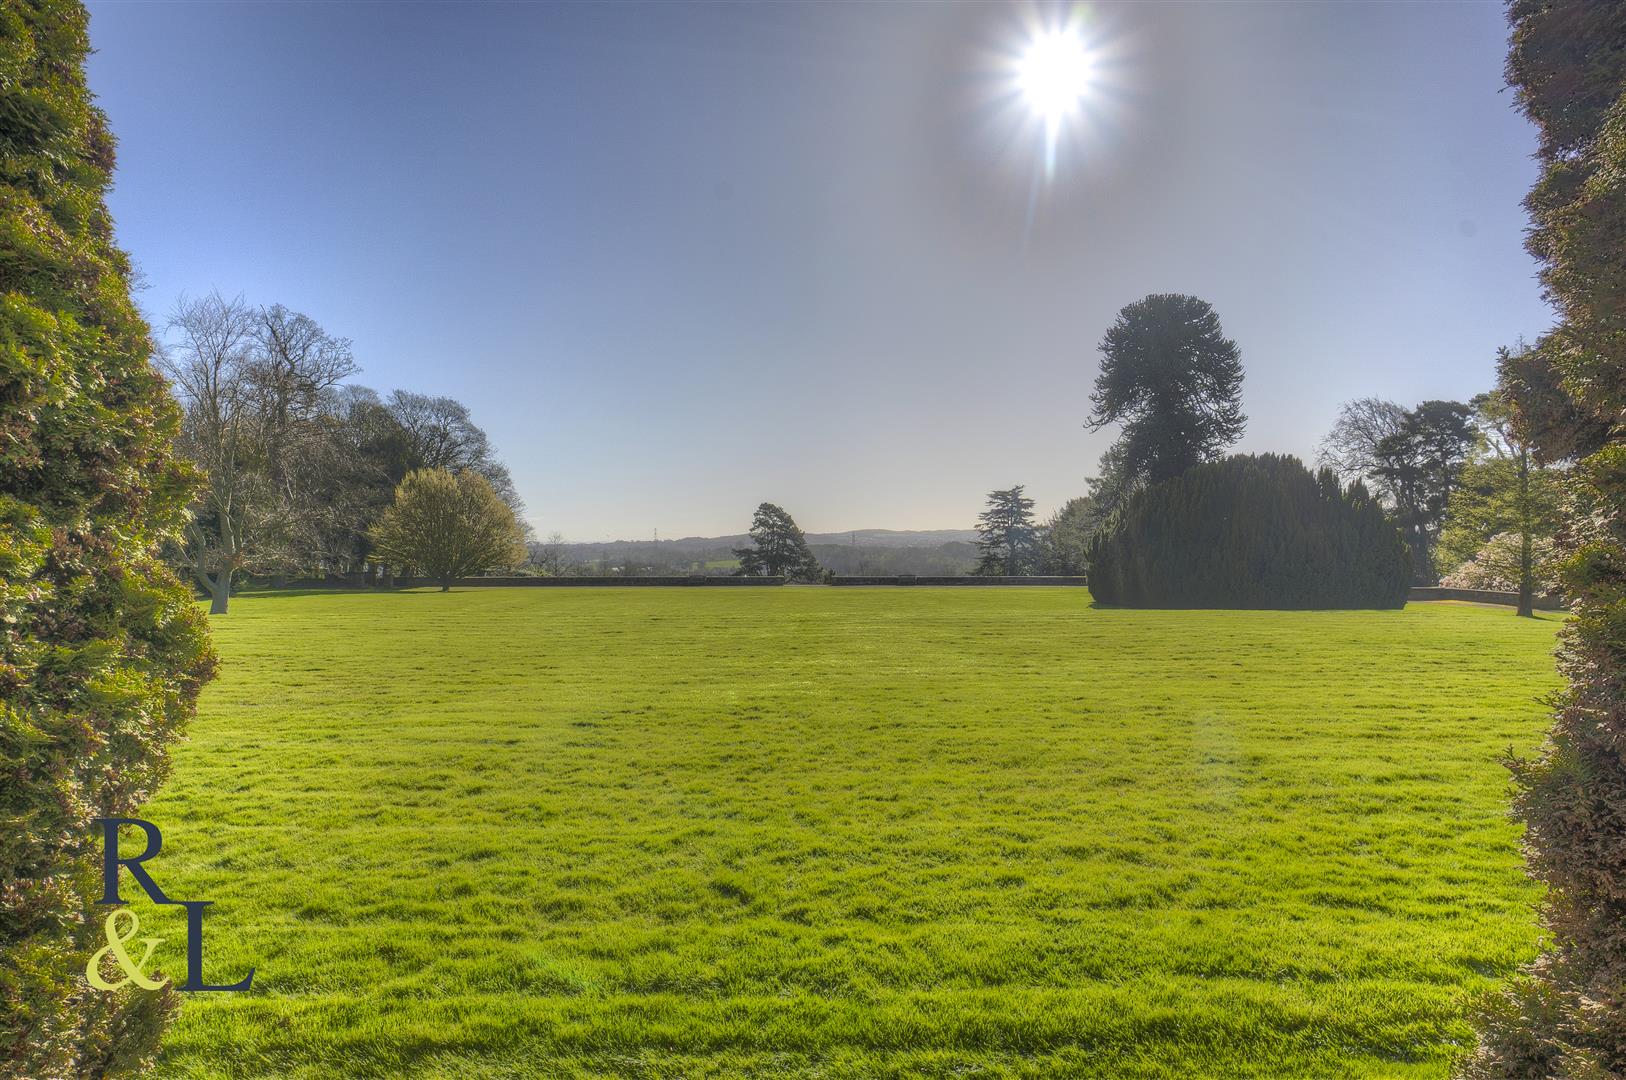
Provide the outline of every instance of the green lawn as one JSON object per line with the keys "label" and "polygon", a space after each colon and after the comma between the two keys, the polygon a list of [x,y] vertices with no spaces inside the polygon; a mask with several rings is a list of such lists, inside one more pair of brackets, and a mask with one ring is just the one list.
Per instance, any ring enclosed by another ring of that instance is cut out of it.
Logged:
{"label": "green lawn", "polygon": [[[1535,889],[1522,878],[1500,754],[1538,744],[1557,620],[1517,620],[1505,609],[1440,604],[1369,613],[1178,612],[1093,609],[1082,589],[579,589],[248,596],[213,626],[224,663],[167,786],[146,812],[166,833],[154,875],[172,897],[209,900],[208,976],[227,982],[258,965],[253,993],[192,998],[168,1041],[162,1076],[301,1077],[1441,1076],[1469,1034],[1463,1002],[1533,953]],[[182,921],[143,907],[143,931],[165,936],[166,970],[181,971]]]}

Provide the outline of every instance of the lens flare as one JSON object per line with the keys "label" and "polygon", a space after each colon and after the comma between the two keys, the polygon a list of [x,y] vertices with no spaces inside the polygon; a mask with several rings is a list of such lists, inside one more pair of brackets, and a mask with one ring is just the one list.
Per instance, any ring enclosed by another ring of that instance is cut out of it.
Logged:
{"label": "lens flare", "polygon": [[1047,132],[1055,132],[1064,120],[1078,108],[1090,85],[1090,59],[1077,33],[1069,28],[1044,32],[1030,43],[1019,63],[1018,82],[1022,95],[1034,113],[1046,126]]}
{"label": "lens flare", "polygon": [[1076,22],[1070,21],[1060,26],[1034,26],[1016,64],[1015,77],[1016,88],[1031,114],[1043,127],[1044,177],[1048,179],[1054,175],[1058,145],[1066,123],[1078,113],[1093,89],[1094,76],[1092,56],[1080,34]]}

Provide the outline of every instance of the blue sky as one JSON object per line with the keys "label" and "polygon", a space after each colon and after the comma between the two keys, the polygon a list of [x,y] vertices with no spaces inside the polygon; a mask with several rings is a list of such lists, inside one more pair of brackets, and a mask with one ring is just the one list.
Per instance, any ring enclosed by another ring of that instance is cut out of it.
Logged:
{"label": "blue sky", "polygon": [[[1550,325],[1521,241],[1534,138],[1501,82],[1506,32],[1499,3],[1083,5],[1072,9],[930,4],[758,6],[93,2],[91,81],[121,143],[112,207],[122,241],[148,279],[140,302],[160,318],[181,294],[218,290],[304,311],[353,342],[365,385],[451,395],[468,403],[509,464],[536,528],[581,540],[743,532],[758,501],[781,502],[807,530],[970,527],[988,490],[1024,482],[1045,512],[1078,493],[1113,434],[1084,429],[1098,340],[1120,306],[1150,291],[1191,292],[1212,302],[1243,353],[1248,432],[1238,449],[1311,453],[1345,398],[1465,398],[1490,386],[1495,348]],[[1036,185],[1042,139],[1013,96],[1013,64],[1032,20],[1053,22],[1075,11],[1096,72],[1083,116],[1063,134],[1053,177]]]}

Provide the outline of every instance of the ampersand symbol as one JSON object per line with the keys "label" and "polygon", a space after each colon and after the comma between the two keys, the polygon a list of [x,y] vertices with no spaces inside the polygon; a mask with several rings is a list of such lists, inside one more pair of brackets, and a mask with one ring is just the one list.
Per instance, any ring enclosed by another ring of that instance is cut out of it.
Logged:
{"label": "ampersand symbol", "polygon": [[[91,956],[85,970],[87,979],[93,987],[103,990],[116,990],[132,982],[143,989],[156,990],[168,983],[169,979],[152,979],[145,976],[142,970],[163,938],[142,938],[146,950],[139,961],[132,960],[124,945],[139,931],[139,919],[133,911],[120,907],[109,915],[103,927],[107,945]],[[109,983],[101,976],[101,960],[110,954],[127,977],[116,983]],[[128,933],[119,933],[120,916],[127,916],[129,921]]]}

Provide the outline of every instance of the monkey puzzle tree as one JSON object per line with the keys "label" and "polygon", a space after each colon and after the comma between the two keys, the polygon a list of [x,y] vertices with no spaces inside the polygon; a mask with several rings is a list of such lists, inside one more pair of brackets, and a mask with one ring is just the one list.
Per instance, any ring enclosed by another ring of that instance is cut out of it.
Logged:
{"label": "monkey puzzle tree", "polygon": [[756,509],[750,531],[753,547],[733,549],[740,562],[735,576],[782,576],[794,581],[817,582],[822,575],[822,568],[808,546],[802,531],[787,512],[775,504],[764,502]]}
{"label": "monkey puzzle tree", "polygon": [[1124,475],[1131,481],[1155,483],[1177,476],[1192,466],[1212,459],[1242,435],[1246,420],[1239,403],[1243,373],[1237,344],[1224,336],[1217,314],[1208,303],[1195,297],[1176,294],[1152,294],[1123,307],[1101,342],[1102,363],[1091,398],[1093,409],[1088,425],[1094,430],[1111,423],[1122,423],[1121,462]]}
{"label": "monkey puzzle tree", "polygon": [[1536,759],[1514,762],[1516,812],[1526,826],[1524,848],[1530,872],[1547,886],[1541,915],[1546,932],[1541,956],[1481,1016],[1479,1046],[1464,1071],[1475,1078],[1605,1078],[1626,1075],[1626,792],[1626,506],[1626,236],[1626,7],[1615,0],[1513,0],[1508,9],[1512,30],[1506,73],[1522,109],[1538,128],[1541,175],[1525,202],[1533,222],[1527,245],[1541,262],[1544,291],[1560,312],[1560,324],[1527,353],[1505,359],[1500,374],[1518,433],[1543,461],[1575,461],[1569,494],[1575,506],[1559,536],[1565,589],[1576,601],[1575,615],[1563,632],[1559,664],[1569,683],[1557,701],[1550,735]]}
{"label": "monkey puzzle tree", "polygon": [[160,545],[179,536],[191,491],[192,478],[170,455],[179,413],[151,364],[151,335],[129,298],[130,262],[114,245],[104,197],[114,163],[113,141],[86,88],[82,67],[89,48],[84,9],[66,0],[0,0],[0,536],[0,858],[0,1077],[103,1077],[144,1072],[175,1001],[173,992],[92,990],[82,974],[100,924],[89,918],[101,884],[90,819],[131,814],[167,775],[169,746],[193,713],[198,691],[214,670],[203,618],[159,556]]}
{"label": "monkey puzzle tree", "polygon": [[445,592],[455,578],[473,575],[496,567],[516,565],[525,559],[524,534],[514,514],[483,476],[469,470],[455,475],[444,469],[427,469],[410,472],[398,486],[394,503],[384,513],[371,534],[378,556],[422,573],[438,581]]}

